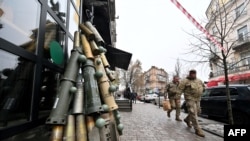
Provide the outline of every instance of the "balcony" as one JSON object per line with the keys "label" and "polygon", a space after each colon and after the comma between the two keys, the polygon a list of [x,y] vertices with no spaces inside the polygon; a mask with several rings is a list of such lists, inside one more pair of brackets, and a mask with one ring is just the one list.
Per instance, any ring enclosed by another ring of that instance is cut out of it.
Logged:
{"label": "balcony", "polygon": [[144,79],[146,82],[150,82],[150,77],[149,76],[145,76]]}
{"label": "balcony", "polygon": [[167,81],[167,77],[162,75],[159,75],[158,73],[157,77],[157,81],[160,82],[166,83],[165,82]]}
{"label": "balcony", "polygon": [[[241,72],[250,71],[250,64],[244,64],[246,65],[236,66],[233,68],[228,69],[228,74],[232,74]],[[211,76],[213,76],[210,78],[215,77],[216,77],[224,75],[224,70],[219,70],[221,71],[213,72]]]}
{"label": "balcony", "polygon": [[209,55],[209,61],[214,62],[216,62],[219,58],[216,54],[212,53]]}
{"label": "balcony", "polygon": [[239,37],[237,41],[236,41],[233,47],[233,50],[237,50],[235,51],[248,47],[250,44],[250,34],[249,33],[246,35],[241,35],[243,34],[239,35]]}

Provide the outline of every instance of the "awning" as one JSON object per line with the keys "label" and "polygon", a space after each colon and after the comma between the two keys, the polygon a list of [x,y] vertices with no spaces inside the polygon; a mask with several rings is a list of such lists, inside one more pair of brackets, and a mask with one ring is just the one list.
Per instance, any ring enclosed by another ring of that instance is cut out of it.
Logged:
{"label": "awning", "polygon": [[105,47],[107,50],[106,54],[105,54],[108,61],[110,65],[110,69],[115,70],[115,67],[121,68],[125,70],[127,70],[130,63],[131,57],[132,59],[132,54],[128,52],[115,48],[116,47],[105,46]]}
{"label": "awning", "polygon": [[218,86],[218,81],[210,81],[206,84],[207,86],[208,87]]}
{"label": "awning", "polygon": [[236,81],[243,80],[250,79],[250,73],[245,73],[243,74],[239,74],[231,76],[230,79],[232,81]]}
{"label": "awning", "polygon": [[[245,80],[250,79],[250,72],[246,72],[248,73],[236,74],[231,74],[228,76],[229,82],[232,82],[241,80]],[[225,81],[225,77],[223,76],[219,77],[218,78],[209,80],[207,84],[207,87],[217,86],[219,82],[220,83],[226,82]]]}

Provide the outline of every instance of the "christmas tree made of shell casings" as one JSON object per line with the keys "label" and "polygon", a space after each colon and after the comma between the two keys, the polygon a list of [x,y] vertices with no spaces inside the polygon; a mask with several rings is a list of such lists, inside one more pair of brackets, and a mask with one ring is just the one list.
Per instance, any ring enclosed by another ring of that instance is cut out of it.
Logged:
{"label": "christmas tree made of shell casings", "polygon": [[74,45],[69,59],[59,86],[54,104],[49,117],[46,121],[46,125],[51,125],[52,129],[51,133],[50,140],[55,141],[65,140],[70,141],[119,141],[119,138],[122,134],[123,126],[120,122],[121,117],[118,110],[118,106],[114,98],[113,94],[118,88],[110,83],[115,80],[114,73],[110,70],[110,66],[105,56],[106,50],[103,46],[104,45],[104,41],[96,29],[91,22],[87,21],[79,25],[81,32],[76,31],[74,35]]}

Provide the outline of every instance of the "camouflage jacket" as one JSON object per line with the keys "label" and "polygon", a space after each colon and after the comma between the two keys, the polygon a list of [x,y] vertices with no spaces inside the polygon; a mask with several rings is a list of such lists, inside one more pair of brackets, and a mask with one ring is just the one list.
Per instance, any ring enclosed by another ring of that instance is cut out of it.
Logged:
{"label": "camouflage jacket", "polygon": [[191,79],[187,78],[183,80],[182,80],[179,85],[178,87],[182,94],[183,92],[184,94],[185,100],[192,100],[199,101],[203,92],[205,88],[205,86],[201,80],[196,78],[197,79]]}
{"label": "camouflage jacket", "polygon": [[171,82],[172,83],[167,84],[166,89],[166,93],[169,99],[180,99],[181,94],[179,89],[178,88],[179,83],[175,83]]}

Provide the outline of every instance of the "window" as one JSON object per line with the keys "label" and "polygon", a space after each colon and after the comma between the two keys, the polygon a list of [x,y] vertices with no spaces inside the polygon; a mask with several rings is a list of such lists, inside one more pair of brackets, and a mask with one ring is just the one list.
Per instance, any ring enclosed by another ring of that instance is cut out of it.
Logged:
{"label": "window", "polygon": [[229,71],[233,69],[234,67],[234,63],[232,62],[227,62],[227,66],[229,70]]}
{"label": "window", "polygon": [[[210,92],[210,97],[213,96],[226,96],[226,88],[217,88],[213,89],[211,93]],[[231,95],[238,95],[238,92],[236,88],[229,88],[230,94]]]}
{"label": "window", "polygon": [[217,28],[214,26],[212,29],[212,33],[215,34],[217,33]]}
{"label": "window", "polygon": [[2,50],[0,50],[0,58],[1,62],[0,67],[0,125],[3,127],[8,127],[27,122],[29,118],[30,110],[33,79],[34,64],[31,62],[25,59],[15,55]]}
{"label": "window", "polygon": [[42,71],[41,79],[42,78],[40,93],[39,110],[39,115],[40,117],[44,117],[48,116],[56,98],[57,92],[57,88],[59,87],[61,76],[61,74],[55,71],[44,67]]}
{"label": "window", "polygon": [[237,30],[238,36],[238,41],[243,41],[247,39],[247,34],[248,32],[247,25],[246,25],[241,28]]}
{"label": "window", "polygon": [[80,0],[73,0],[75,5],[77,9],[78,12],[79,10],[80,4]]}
{"label": "window", "polygon": [[223,88],[217,88],[211,91],[213,92],[210,93],[210,97],[215,96],[226,96],[225,89]]}
{"label": "window", "polygon": [[73,48],[73,42],[69,37],[68,39],[68,49],[67,47],[68,51],[67,49],[68,55],[68,59],[71,55],[71,52]]}
{"label": "window", "polygon": [[241,65],[245,66],[243,65],[249,65],[250,63],[250,51],[242,53],[241,54],[241,58],[242,60]]}
{"label": "window", "polygon": [[211,89],[209,89],[205,90],[205,91],[202,95],[202,97],[208,97],[210,95],[211,91]]}
{"label": "window", "polygon": [[63,50],[65,45],[65,33],[57,22],[48,14],[47,13],[46,29],[45,33],[44,50],[44,57],[50,61],[58,65],[62,65],[64,62],[64,54]]}
{"label": "window", "polygon": [[244,3],[242,4],[235,9],[235,12],[236,18],[240,17],[243,13],[244,15],[246,11],[245,10],[245,4]]}
{"label": "window", "polygon": [[2,26],[0,34],[0,38],[2,38],[7,41],[12,43],[30,52],[36,53],[35,52],[36,50],[37,30],[33,30],[38,28],[40,20],[40,14],[41,10],[39,2],[32,0],[19,1],[13,0],[7,0],[3,1],[0,1],[1,8],[0,6],[0,8],[3,14],[1,15],[0,22]]}
{"label": "window", "polygon": [[228,89],[230,90],[230,95],[238,95],[238,92],[236,88],[232,88]]}
{"label": "window", "polygon": [[250,91],[250,87],[248,86],[244,87],[239,87],[237,88],[239,95],[245,96],[249,96]]}
{"label": "window", "polygon": [[71,50],[73,46],[73,37],[74,31],[78,30],[79,22],[82,15],[80,7],[82,2],[81,0],[0,0],[0,62],[0,140],[20,133],[22,129],[29,129],[43,123],[44,119],[49,115],[54,104],[57,92],[67,59],[67,55]]}
{"label": "window", "polygon": [[229,68],[231,71],[235,71],[238,70],[238,66],[239,66],[238,60],[235,59],[237,58],[231,58],[231,62],[230,63]]}
{"label": "window", "polygon": [[217,50],[219,50],[217,46],[213,43],[212,42],[211,47],[212,52],[216,53],[220,51]]}
{"label": "window", "polygon": [[65,23],[66,18],[67,4],[67,0],[48,0],[48,4],[49,6],[55,13],[61,21],[65,24],[66,22]]}
{"label": "window", "polygon": [[166,77],[165,77],[161,75],[157,75],[158,80],[161,81],[165,82],[166,81]]}
{"label": "window", "polygon": [[221,62],[219,65],[214,65],[214,71],[217,75],[221,75],[224,74],[224,71],[222,67],[220,66],[223,66]]}
{"label": "window", "polygon": [[73,5],[72,4],[71,2],[70,4],[70,14],[69,27],[69,31],[72,35],[73,36],[74,36],[74,32],[77,31],[78,31],[79,20],[79,16],[76,11]]}

